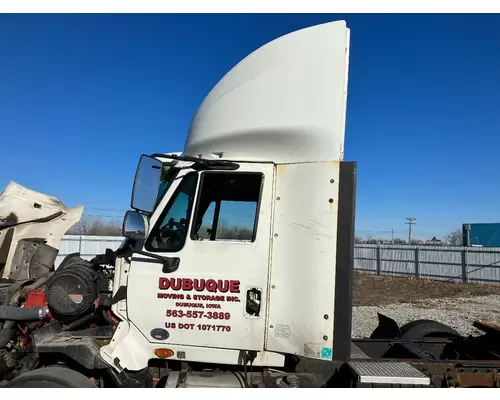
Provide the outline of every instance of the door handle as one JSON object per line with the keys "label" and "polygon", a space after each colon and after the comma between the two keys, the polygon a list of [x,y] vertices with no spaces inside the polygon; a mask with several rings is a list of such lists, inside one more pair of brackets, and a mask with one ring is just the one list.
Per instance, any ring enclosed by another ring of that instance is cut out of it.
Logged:
{"label": "door handle", "polygon": [[246,314],[252,317],[259,317],[261,310],[262,294],[260,289],[256,288],[251,288],[246,290],[246,306],[245,308]]}

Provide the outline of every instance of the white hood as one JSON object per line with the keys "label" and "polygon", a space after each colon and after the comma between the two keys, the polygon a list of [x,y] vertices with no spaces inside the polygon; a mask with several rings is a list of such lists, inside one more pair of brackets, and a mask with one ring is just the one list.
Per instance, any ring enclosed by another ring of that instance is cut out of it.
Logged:
{"label": "white hood", "polygon": [[58,198],[40,193],[22,186],[11,181],[4,191],[0,193],[0,273],[3,268],[2,278],[9,278],[12,258],[19,240],[31,238],[44,239],[48,245],[57,248],[63,235],[81,218],[83,211],[83,205],[72,208],[66,207]]}
{"label": "white hood", "polygon": [[9,226],[22,224],[27,222],[40,221],[45,221],[53,218],[61,214],[66,214],[69,209],[57,198],[40,193],[22,186],[16,183],[11,181],[4,191],[0,192],[0,229]]}

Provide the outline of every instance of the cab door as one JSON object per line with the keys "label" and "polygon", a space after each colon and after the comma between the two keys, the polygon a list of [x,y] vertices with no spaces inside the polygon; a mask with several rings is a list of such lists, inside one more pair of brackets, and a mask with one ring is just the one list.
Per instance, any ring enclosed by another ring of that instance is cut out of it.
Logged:
{"label": "cab door", "polygon": [[[265,336],[271,224],[274,172],[274,164],[241,164],[237,171],[207,171],[199,172],[189,169],[181,171],[160,202],[150,221],[149,233],[144,245],[143,251],[175,259],[178,266],[174,272],[170,272],[156,259],[140,256],[133,256],[129,277],[127,307],[128,317],[150,342],[232,349],[263,350]],[[166,337],[156,337],[153,332],[158,328],[167,330]]]}

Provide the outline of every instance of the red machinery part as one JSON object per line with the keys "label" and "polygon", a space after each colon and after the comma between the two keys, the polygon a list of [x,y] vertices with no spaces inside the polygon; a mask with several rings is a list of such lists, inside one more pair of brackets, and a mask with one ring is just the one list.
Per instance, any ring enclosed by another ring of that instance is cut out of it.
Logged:
{"label": "red machinery part", "polygon": [[24,304],[24,308],[41,307],[48,306],[48,303],[44,291],[40,289],[38,289],[29,293]]}

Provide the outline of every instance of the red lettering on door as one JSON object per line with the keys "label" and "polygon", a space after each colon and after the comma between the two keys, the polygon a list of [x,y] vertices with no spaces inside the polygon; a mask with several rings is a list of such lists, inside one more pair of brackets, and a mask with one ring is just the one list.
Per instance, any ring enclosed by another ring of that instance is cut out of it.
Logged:
{"label": "red lettering on door", "polygon": [[240,293],[240,280],[217,280],[211,279],[207,280],[203,279],[179,278],[169,278],[161,277],[159,280],[159,290],[188,291],[192,291],[193,289],[198,292],[207,291],[214,293],[219,292],[224,293],[228,292],[233,293]]}

